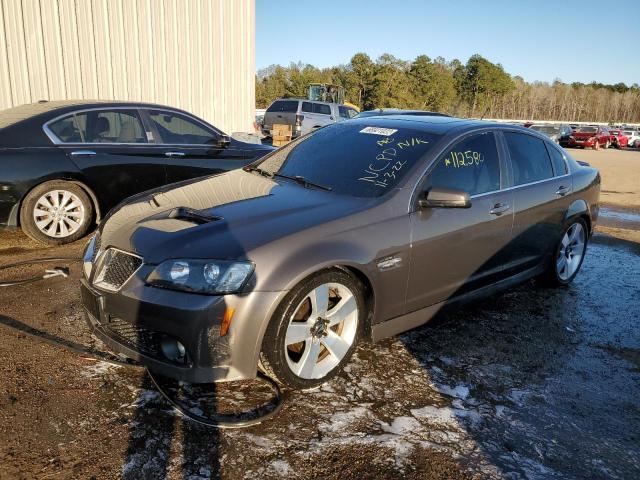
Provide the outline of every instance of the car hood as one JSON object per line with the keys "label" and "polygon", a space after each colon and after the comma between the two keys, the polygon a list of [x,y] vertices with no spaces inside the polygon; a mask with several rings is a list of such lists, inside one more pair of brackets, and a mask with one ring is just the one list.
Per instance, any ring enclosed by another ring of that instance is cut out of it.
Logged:
{"label": "car hood", "polygon": [[339,195],[300,186],[289,181],[276,180],[241,170],[235,170],[219,175],[172,185],[137,196],[122,204],[111,212],[100,228],[100,249],[114,247],[141,255],[146,263],[155,264],[170,258],[244,259],[255,248],[291,234],[364,210],[372,204],[371,200]]}

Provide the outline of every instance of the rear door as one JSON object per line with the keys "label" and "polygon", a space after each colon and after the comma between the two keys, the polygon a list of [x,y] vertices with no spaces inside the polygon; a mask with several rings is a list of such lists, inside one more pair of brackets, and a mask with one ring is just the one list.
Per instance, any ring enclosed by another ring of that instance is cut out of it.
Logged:
{"label": "rear door", "polygon": [[558,147],[535,136],[520,132],[504,131],[503,136],[510,160],[512,171],[512,191],[514,195],[514,216],[513,239],[510,244],[508,269],[514,274],[536,266],[546,260],[557,244],[562,233],[563,218],[569,206],[572,184],[564,155]]}
{"label": "rear door", "polygon": [[451,188],[465,191],[471,195],[471,208],[441,208],[417,209],[410,215],[412,232],[411,267],[407,291],[407,311],[411,312],[455,297],[499,280],[502,276],[506,259],[505,252],[511,238],[513,219],[513,193],[501,189],[507,175],[504,160],[499,156],[495,133],[489,131],[465,136],[448,148],[436,162],[419,187],[421,193],[433,187]]}
{"label": "rear door", "polygon": [[171,183],[226,171],[242,167],[251,160],[241,143],[227,137],[228,143],[222,133],[213,129],[209,126],[196,118],[175,111],[158,109],[142,109],[143,114],[157,145],[157,154],[163,158],[166,169],[167,182]]}
{"label": "rear door", "polygon": [[302,103],[301,111],[303,116],[302,127],[302,134],[308,133],[318,128],[334,122],[335,118],[333,115],[330,104],[306,101]]}
{"label": "rear door", "polygon": [[77,112],[51,122],[46,126],[58,140],[58,144],[82,172],[88,185],[98,197],[103,207],[108,210],[127,197],[140,192],[166,184],[167,180],[164,157],[158,154],[145,129],[139,111],[134,108],[105,108]]}

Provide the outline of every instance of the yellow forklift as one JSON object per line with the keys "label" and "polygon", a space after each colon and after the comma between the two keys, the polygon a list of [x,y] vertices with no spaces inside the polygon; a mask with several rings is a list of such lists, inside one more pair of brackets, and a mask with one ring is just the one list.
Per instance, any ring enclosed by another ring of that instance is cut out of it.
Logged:
{"label": "yellow forklift", "polygon": [[359,112],[361,111],[356,105],[344,101],[345,93],[344,87],[337,85],[321,83],[312,83],[309,85],[308,96],[308,100],[328,102],[339,104],[343,104],[352,108]]}

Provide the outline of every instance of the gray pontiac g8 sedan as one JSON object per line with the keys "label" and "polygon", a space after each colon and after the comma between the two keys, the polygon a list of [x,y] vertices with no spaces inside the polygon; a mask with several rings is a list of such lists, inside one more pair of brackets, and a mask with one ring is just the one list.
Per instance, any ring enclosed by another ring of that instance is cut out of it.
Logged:
{"label": "gray pontiac g8 sedan", "polygon": [[422,325],[443,309],[536,277],[548,285],[568,285],[578,273],[597,217],[600,182],[599,171],[578,162],[544,135],[520,127],[446,117],[388,116],[356,119],[329,126],[297,140],[240,170],[174,184],[134,196],[110,212],[86,248],[81,289],[88,322],[95,334],[112,348],[141,362],[156,373],[194,383],[254,378],[259,368],[290,388],[311,388],[332,378],[346,364],[359,341],[374,341]]}

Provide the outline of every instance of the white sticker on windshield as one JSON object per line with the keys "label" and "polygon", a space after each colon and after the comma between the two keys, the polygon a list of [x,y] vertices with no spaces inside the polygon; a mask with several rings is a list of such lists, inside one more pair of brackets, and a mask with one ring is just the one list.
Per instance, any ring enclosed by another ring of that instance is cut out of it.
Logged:
{"label": "white sticker on windshield", "polygon": [[366,127],[359,131],[362,133],[372,134],[384,136],[389,136],[397,132],[397,129],[392,129],[377,127]]}

